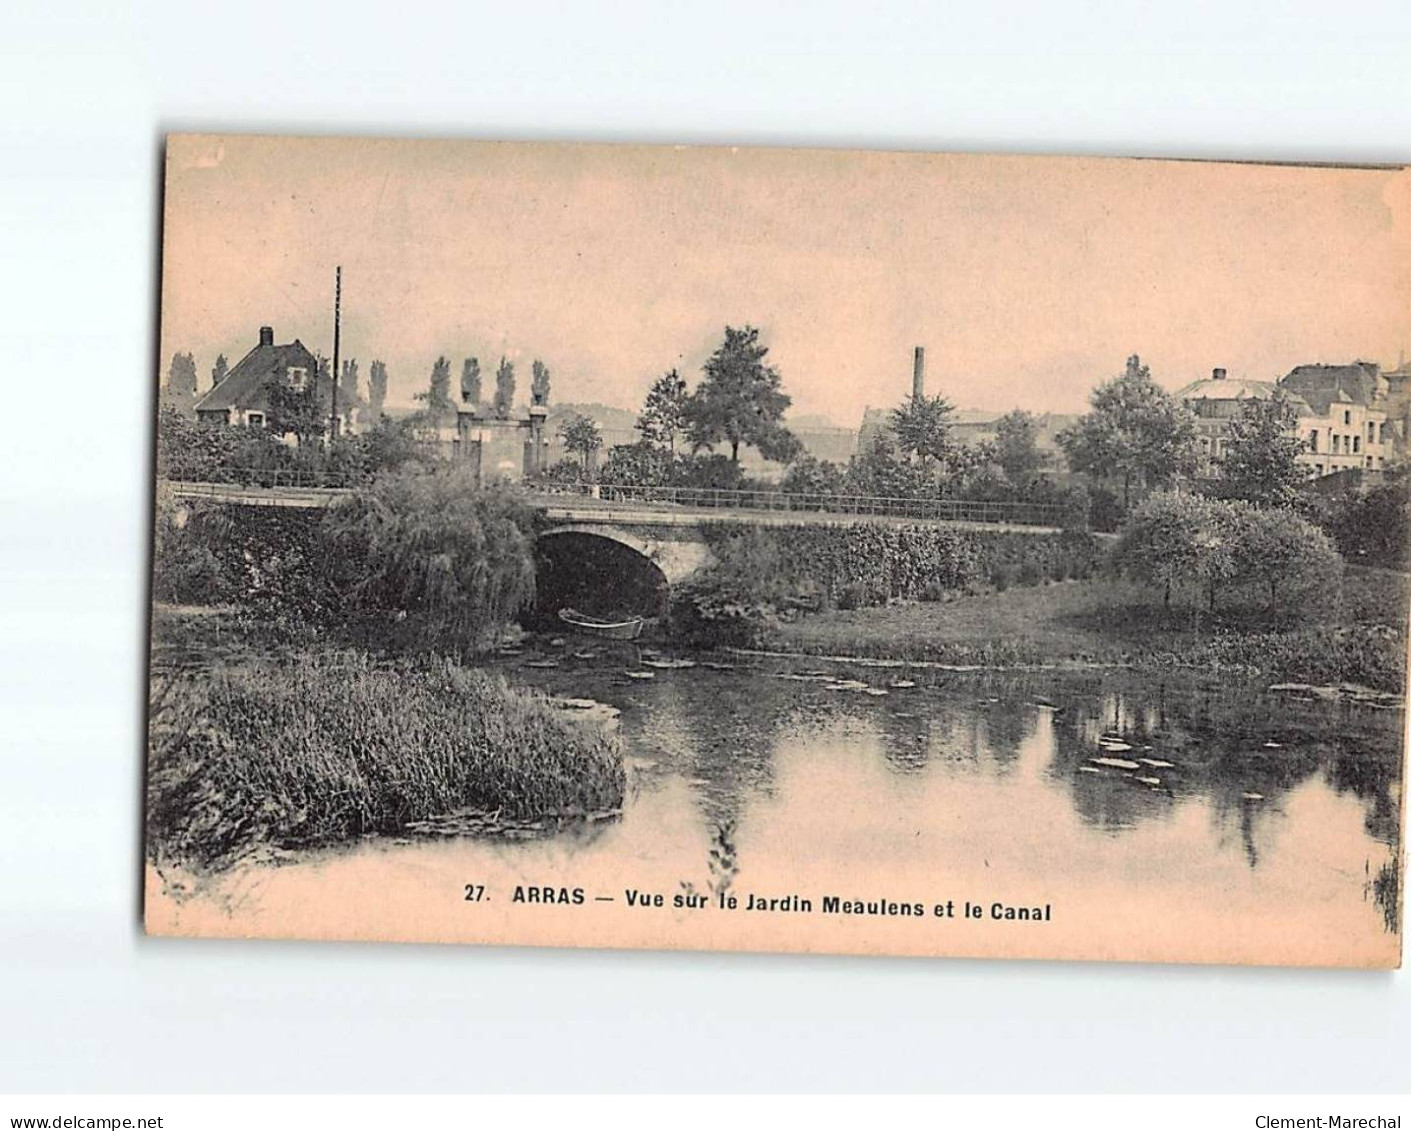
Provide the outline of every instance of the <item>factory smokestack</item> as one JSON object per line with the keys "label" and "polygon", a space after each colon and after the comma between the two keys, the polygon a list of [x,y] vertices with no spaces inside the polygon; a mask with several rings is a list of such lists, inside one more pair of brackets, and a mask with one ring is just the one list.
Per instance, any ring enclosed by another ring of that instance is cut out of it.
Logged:
{"label": "factory smokestack", "polygon": [[924,347],[919,345],[914,348],[912,397],[916,402],[925,398],[925,366]]}

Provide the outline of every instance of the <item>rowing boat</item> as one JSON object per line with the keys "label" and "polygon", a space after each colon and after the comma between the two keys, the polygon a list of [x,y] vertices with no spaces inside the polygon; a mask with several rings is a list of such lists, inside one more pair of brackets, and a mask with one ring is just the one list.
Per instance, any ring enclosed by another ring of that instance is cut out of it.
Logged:
{"label": "rowing boat", "polygon": [[643,617],[631,617],[621,620],[612,621],[588,615],[571,608],[561,608],[558,613],[560,620],[583,634],[621,640],[635,640],[640,636],[644,621]]}

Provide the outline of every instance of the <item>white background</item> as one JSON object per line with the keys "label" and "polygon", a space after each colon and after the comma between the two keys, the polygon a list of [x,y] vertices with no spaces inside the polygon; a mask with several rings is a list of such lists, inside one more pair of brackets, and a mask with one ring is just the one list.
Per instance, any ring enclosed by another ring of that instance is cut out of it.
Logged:
{"label": "white background", "polygon": [[974,150],[1368,161],[1411,159],[1411,5],[1316,2],[1014,5],[671,3],[436,5],[134,4],[7,5],[0,23],[0,669],[0,1090],[221,1090],[945,1088],[986,1090],[1365,1091],[1411,1088],[1411,985],[1405,975],[1294,971],[144,940],[138,931],[139,781],[150,421],[154,377],[159,134],[177,128],[424,134],[509,138],[810,144]]}

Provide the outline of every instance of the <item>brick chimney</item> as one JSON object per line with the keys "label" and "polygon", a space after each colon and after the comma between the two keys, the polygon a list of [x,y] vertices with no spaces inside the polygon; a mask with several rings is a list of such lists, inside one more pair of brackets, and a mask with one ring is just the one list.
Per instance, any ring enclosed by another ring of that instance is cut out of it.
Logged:
{"label": "brick chimney", "polygon": [[262,326],[259,331],[259,346],[272,346],[274,343],[273,330],[271,326]]}
{"label": "brick chimney", "polygon": [[1226,369],[1221,367],[1213,368],[1212,375],[1212,379],[1217,380],[1222,380],[1226,379],[1227,373]]}
{"label": "brick chimney", "polygon": [[919,345],[914,348],[912,398],[916,401],[921,401],[925,395],[925,372],[924,347]]}

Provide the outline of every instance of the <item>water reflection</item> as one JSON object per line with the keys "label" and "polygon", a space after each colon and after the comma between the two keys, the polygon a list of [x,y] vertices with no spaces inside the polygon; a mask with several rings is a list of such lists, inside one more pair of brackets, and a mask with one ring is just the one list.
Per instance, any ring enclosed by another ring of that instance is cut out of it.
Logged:
{"label": "water reflection", "polygon": [[[1196,898],[1202,884],[1219,883],[1251,901],[1304,898],[1321,883],[1358,895],[1395,851],[1400,801],[1399,712],[1276,698],[1245,686],[1180,677],[1144,678],[1122,673],[962,673],[809,667],[780,660],[738,661],[736,670],[667,670],[650,682],[628,682],[615,658],[577,662],[567,657],[557,669],[531,669],[514,660],[514,679],[536,683],[552,693],[600,698],[619,707],[635,788],[612,848],[616,852],[650,852],[667,824],[693,845],[694,865],[680,864],[680,885],[689,890],[728,891],[739,879],[788,861],[797,873],[813,855],[835,875],[841,858],[896,869],[895,853],[909,854],[933,869],[976,856],[1036,879],[1158,883]],[[1250,877],[1246,888],[1230,865]]]}

